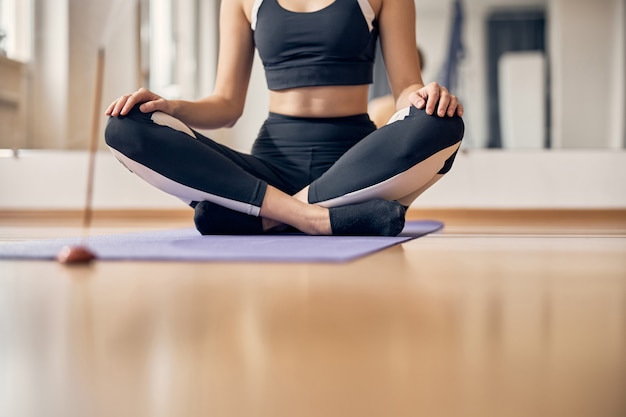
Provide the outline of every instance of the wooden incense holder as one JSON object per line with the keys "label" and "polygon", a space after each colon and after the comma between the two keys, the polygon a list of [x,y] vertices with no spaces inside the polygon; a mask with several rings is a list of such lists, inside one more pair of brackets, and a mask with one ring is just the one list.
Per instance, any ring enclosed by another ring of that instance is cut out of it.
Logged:
{"label": "wooden incense holder", "polygon": [[[86,197],[82,224],[84,236],[86,242],[92,218],[92,206],[94,182],[95,162],[95,157],[97,148],[99,132],[99,122],[100,118],[103,84],[104,60],[104,47],[100,47],[98,51],[96,63],[96,72],[93,103],[92,126],[90,142]],[[57,256],[57,260],[61,263],[68,264],[84,264],[96,259],[95,253],[88,249],[87,244],[74,246],[67,246],[61,249]]]}

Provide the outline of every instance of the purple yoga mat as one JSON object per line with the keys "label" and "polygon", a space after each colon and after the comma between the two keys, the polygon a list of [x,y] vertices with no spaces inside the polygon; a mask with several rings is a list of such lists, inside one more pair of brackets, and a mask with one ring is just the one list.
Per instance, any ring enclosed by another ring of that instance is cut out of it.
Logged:
{"label": "purple yoga mat", "polygon": [[[259,235],[249,236],[202,236],[194,229],[183,229],[141,232],[90,237],[87,242],[88,247],[94,252],[99,260],[201,261],[232,261],[297,262],[346,262],[439,230],[443,227],[442,223],[434,221],[408,221],[401,235],[396,237],[344,236],[311,236],[300,234]],[[53,260],[63,246],[81,244],[82,238],[62,238],[20,242],[8,242],[0,243],[0,259],[8,259]]]}

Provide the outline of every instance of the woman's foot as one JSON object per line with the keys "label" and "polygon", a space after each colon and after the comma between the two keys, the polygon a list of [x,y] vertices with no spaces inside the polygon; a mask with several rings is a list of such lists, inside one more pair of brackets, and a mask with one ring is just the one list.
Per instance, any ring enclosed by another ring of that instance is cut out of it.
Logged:
{"label": "woman's foot", "polygon": [[203,235],[248,235],[261,234],[264,232],[262,218],[235,211],[208,201],[203,201],[196,204],[194,211],[194,222],[197,230]]}
{"label": "woman's foot", "polygon": [[290,196],[272,186],[268,186],[261,208],[259,217],[244,214],[207,201],[200,202],[195,207],[194,221],[197,229],[201,234],[260,234],[270,232],[279,232],[291,227],[311,235],[350,235],[397,236],[404,228],[406,208],[396,201],[389,201],[382,199],[375,199],[361,203],[329,208],[325,208],[316,204],[309,204],[299,198]]}
{"label": "woman's foot", "polygon": [[397,236],[404,229],[406,208],[396,201],[389,201],[381,199],[374,199],[367,202],[331,208],[329,210],[331,227],[333,235],[355,235],[378,236]]}

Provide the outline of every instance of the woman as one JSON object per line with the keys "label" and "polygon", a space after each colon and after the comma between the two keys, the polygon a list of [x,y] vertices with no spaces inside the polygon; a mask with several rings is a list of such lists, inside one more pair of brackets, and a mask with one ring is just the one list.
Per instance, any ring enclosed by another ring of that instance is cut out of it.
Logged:
{"label": "woman", "polygon": [[[393,94],[388,94],[377,96],[371,99],[368,104],[368,114],[373,123],[378,127],[384,126],[396,112],[396,101]],[[420,64],[420,71],[424,72],[425,62],[424,56],[418,46],[418,56]],[[386,72],[384,72],[384,78],[386,83]]]}
{"label": "woman", "polygon": [[[279,231],[289,227],[314,235],[398,235],[404,226],[405,211],[412,201],[449,170],[463,135],[462,106],[445,88],[435,83],[423,86],[415,38],[415,12],[413,0],[223,0],[220,15],[220,45],[215,94],[196,101],[168,100],[144,89],[115,100],[105,111],[110,117],[104,137],[113,153],[128,168],[158,188],[176,196],[195,208],[195,225],[202,234],[248,234]],[[195,132],[192,128],[213,129],[233,125],[242,114],[256,46],[264,64],[269,93],[269,114],[249,155],[236,152]],[[371,81],[376,40],[379,35],[390,84],[399,110],[387,126],[377,130],[367,115],[368,85]]]}

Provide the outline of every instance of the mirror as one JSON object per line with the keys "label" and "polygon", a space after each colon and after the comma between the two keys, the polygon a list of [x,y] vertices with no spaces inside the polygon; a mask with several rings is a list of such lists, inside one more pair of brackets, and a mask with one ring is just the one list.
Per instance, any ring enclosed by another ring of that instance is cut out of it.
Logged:
{"label": "mirror", "polygon": [[[108,2],[93,0],[68,0],[54,6],[43,0],[0,0],[0,31],[7,36],[0,40],[0,148],[86,149],[88,145],[96,53],[101,44],[106,51],[103,109],[113,98],[147,84],[168,97],[196,98],[211,93],[215,76],[219,0],[115,0]],[[463,51],[458,67],[458,82],[453,91],[465,104],[467,133],[464,146],[468,148],[533,149],[621,149],[625,147],[626,34],[626,0],[462,0],[461,28]],[[415,0],[417,17],[416,37],[425,58],[424,81],[439,81],[449,53],[455,0]],[[256,62],[246,112],[234,130],[214,133],[244,149],[267,112],[262,104],[266,99],[262,67]],[[100,121],[103,130],[106,117]]]}
{"label": "mirror", "polygon": [[[544,0],[463,0],[463,56],[459,68],[459,83],[455,93],[461,97],[466,107],[467,143],[472,148],[533,149],[541,148],[562,149],[619,149],[625,146],[625,46],[626,6],[623,0],[592,1]],[[446,60],[454,0],[439,1],[417,0],[417,41],[426,56],[425,80],[437,80]]]}

